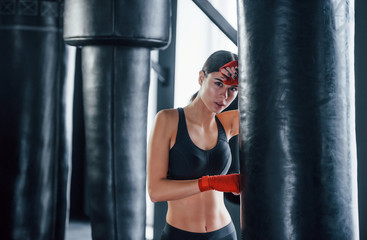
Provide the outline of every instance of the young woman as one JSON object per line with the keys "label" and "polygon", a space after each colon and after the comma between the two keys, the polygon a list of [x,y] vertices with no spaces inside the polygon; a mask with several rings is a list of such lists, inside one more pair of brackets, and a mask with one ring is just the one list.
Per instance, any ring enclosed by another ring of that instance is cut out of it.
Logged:
{"label": "young woman", "polygon": [[226,175],[231,163],[231,155],[228,140],[239,133],[239,120],[238,111],[229,111],[221,113],[236,98],[238,89],[237,55],[227,51],[217,51],[208,58],[199,74],[198,81],[200,85],[200,89],[189,105],[183,108],[164,110],[160,111],[157,115],[148,146],[148,188],[150,197],[153,202],[168,201],[168,208],[165,227],[162,234],[162,239],[237,239],[235,229],[223,200],[223,192],[230,192],[239,193],[239,174]]}

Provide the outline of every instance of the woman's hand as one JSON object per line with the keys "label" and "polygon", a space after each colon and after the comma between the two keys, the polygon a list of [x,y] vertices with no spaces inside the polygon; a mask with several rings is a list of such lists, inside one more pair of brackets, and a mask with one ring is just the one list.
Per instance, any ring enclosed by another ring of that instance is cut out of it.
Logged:
{"label": "woman's hand", "polygon": [[229,192],[240,193],[240,174],[229,174],[227,175],[206,176],[205,176],[199,179],[199,188],[201,192],[211,190],[215,190],[223,192]]}
{"label": "woman's hand", "polygon": [[230,85],[238,85],[238,61],[231,61],[223,66],[219,69],[220,73],[228,79],[224,81],[225,84]]}

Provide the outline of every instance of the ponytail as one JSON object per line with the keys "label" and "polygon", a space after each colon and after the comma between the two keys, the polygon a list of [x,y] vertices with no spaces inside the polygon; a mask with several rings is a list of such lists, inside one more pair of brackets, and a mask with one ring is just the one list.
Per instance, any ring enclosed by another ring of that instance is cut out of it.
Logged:
{"label": "ponytail", "polygon": [[190,103],[194,101],[196,98],[199,92],[198,90],[197,92],[192,95],[190,99]]}

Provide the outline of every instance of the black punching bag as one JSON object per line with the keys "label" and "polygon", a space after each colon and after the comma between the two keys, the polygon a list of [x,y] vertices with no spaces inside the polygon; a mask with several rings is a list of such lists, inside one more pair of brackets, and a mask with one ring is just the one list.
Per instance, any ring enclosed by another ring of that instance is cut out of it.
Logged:
{"label": "black punching bag", "polygon": [[69,165],[71,154],[71,115],[73,82],[73,78],[67,78],[67,69],[68,60],[73,58],[74,49],[65,46],[62,36],[61,1],[6,1],[0,0],[0,7],[0,182],[0,238],[6,240],[10,239],[17,240],[31,239],[36,240],[49,240],[58,239],[63,240],[65,236],[65,226],[67,221]]}
{"label": "black punching bag", "polygon": [[170,0],[131,1],[111,0],[107,1],[67,0],[65,4],[64,38],[69,44],[82,46],[82,60],[83,86],[86,142],[87,188],[93,239],[114,240],[132,240],[145,239],[146,193],[146,139],[148,95],[150,75],[150,48],[165,47],[169,43],[170,23]]}
{"label": "black punching bag", "polygon": [[349,0],[265,1],[252,1],[238,0],[240,78],[240,119],[241,139],[240,156],[243,191],[241,195],[242,231],[242,239],[280,239],[359,239],[356,170],[356,155],[354,105],[354,2]]}

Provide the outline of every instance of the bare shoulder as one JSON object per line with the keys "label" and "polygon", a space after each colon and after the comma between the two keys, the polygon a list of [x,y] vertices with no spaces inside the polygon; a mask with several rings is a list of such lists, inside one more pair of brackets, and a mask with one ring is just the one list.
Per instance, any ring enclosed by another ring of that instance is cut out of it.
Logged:
{"label": "bare shoulder", "polygon": [[178,118],[178,113],[177,109],[166,109],[158,112],[156,116],[155,125],[156,128],[164,129],[167,133],[172,131],[176,129],[174,128],[177,128]]}
{"label": "bare shoulder", "polygon": [[229,110],[231,111],[226,111],[219,114],[217,114],[217,116],[221,122],[227,121],[231,122],[235,121],[239,119],[239,114],[238,110]]}
{"label": "bare shoulder", "polygon": [[223,126],[227,134],[228,139],[238,134],[239,132],[239,114],[238,110],[229,110],[231,111],[226,111],[219,114],[217,114],[217,118],[219,119]]}
{"label": "bare shoulder", "polygon": [[169,124],[173,122],[177,122],[178,120],[178,113],[177,109],[166,109],[159,111],[156,116],[156,121],[162,122],[166,124]]}

